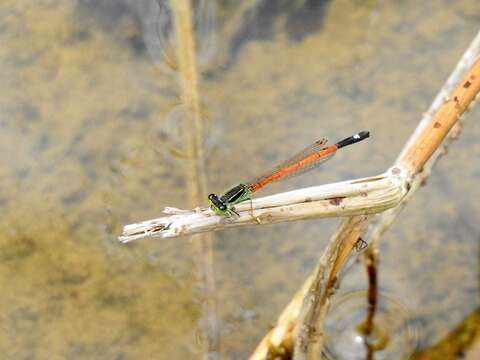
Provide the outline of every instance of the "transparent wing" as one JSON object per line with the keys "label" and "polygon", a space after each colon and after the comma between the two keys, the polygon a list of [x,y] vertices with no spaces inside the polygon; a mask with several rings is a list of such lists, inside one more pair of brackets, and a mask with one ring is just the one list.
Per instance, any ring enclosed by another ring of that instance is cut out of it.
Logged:
{"label": "transparent wing", "polygon": [[294,171],[283,174],[282,175],[277,181],[286,180],[298,176],[315,169],[319,167],[324,163],[331,159],[336,153],[337,152],[333,152],[313,162],[308,165],[301,167]]}
{"label": "transparent wing", "polygon": [[310,145],[290,158],[280,164],[273,169],[259,176],[246,184],[252,185],[257,184],[263,184],[261,187],[271,182],[287,179],[303,174],[318,167],[329,159],[334,156],[335,152],[330,153],[304,165],[299,165],[298,167],[292,166],[298,163],[325,148],[328,141],[325,137]]}

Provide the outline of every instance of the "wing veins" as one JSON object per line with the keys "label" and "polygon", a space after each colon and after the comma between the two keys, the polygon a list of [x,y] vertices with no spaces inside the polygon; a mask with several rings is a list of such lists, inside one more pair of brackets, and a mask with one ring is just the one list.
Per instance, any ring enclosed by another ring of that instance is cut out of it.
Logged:
{"label": "wing veins", "polygon": [[[265,179],[287,167],[288,167],[311,155],[312,154],[317,152],[324,148],[328,141],[325,137],[324,139],[319,140],[303,149],[288,159],[284,161],[271,170],[262,174],[246,184],[254,184],[260,182]],[[326,156],[320,158],[305,166],[301,167],[293,172],[283,176],[276,181],[278,181],[291,178],[296,176],[307,172],[316,168],[331,158],[335,153],[333,153]]]}

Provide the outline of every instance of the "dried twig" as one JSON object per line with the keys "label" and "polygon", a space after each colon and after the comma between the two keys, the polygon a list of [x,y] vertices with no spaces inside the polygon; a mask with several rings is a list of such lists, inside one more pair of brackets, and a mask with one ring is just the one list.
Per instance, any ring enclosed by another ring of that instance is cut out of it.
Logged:
{"label": "dried twig", "polygon": [[268,224],[302,219],[341,216],[347,216],[377,213],[397,205],[407,192],[406,172],[396,168],[382,175],[330,184],[301,189],[256,199],[239,204],[234,208],[240,216],[229,218],[215,215],[209,208],[201,208],[190,211],[168,208],[163,211],[174,215],[125,226],[123,234],[118,240],[127,242],[151,236],[162,237],[176,237],[189,234],[221,229],[226,227]]}
{"label": "dried twig", "polygon": [[[451,97],[447,97],[442,105],[428,123],[420,131],[415,134],[415,138],[407,144],[407,147],[396,163],[399,167],[407,169],[410,177],[413,178],[420,172],[425,164],[439,147],[449,131],[457,121],[477,95],[480,89],[480,60],[477,60],[472,67],[453,91]],[[294,359],[303,359],[312,358],[318,355],[321,348],[322,339],[321,332],[318,340],[314,342],[302,337],[301,331],[297,340],[300,344],[295,346]],[[305,328],[309,328],[313,326],[320,328],[323,321],[323,314],[325,314],[328,303],[327,301],[317,302],[309,302],[305,301],[302,306],[310,312],[318,314],[320,318],[314,319],[305,319],[297,324],[297,327]],[[328,297],[331,292],[329,288],[330,284],[326,283],[322,289],[311,289],[317,293],[317,297],[321,299]],[[325,277],[325,274],[318,274],[317,277]],[[348,229],[345,229],[345,234],[349,233]],[[340,231],[339,236],[344,236]],[[353,231],[355,225],[351,225]],[[313,284],[317,281],[315,277]]]}
{"label": "dried twig", "polygon": [[356,216],[345,219],[337,231],[332,238],[327,248],[324,252],[315,271],[311,285],[303,300],[302,309],[298,320],[296,329],[297,333],[294,352],[295,358],[300,360],[307,359],[317,359],[323,345],[323,320],[325,316],[329,299],[335,288],[338,276],[350,253],[368,224],[370,216]]}
{"label": "dried twig", "polygon": [[[424,118],[419,129],[412,135],[397,163],[406,165],[414,185],[419,183],[416,179],[421,176],[419,172],[438,147],[448,132],[475,97],[479,90],[479,62],[475,59],[479,56],[478,43],[480,42],[478,34],[456,68],[430,108],[429,113],[435,113],[435,117]],[[295,322],[294,316],[287,317],[283,316],[279,319],[276,327],[269,332],[252,355],[254,359],[266,359],[280,347],[285,354],[291,354],[292,350],[288,347],[292,340],[292,332],[284,332],[284,340],[277,337],[273,343],[269,339],[276,333],[276,329],[293,329]],[[298,314],[299,310],[295,307],[300,305],[297,295],[287,307],[290,314]],[[438,98],[445,99],[443,95],[451,85],[461,83],[446,94],[453,93],[445,102],[438,102]],[[465,69],[466,64],[470,65],[468,73],[460,83],[459,69]],[[324,308],[316,311],[317,314],[325,314],[328,301],[320,302]],[[311,275],[305,282],[301,289],[311,288],[312,278]],[[319,298],[332,292],[325,288],[318,292]],[[313,349],[306,340],[307,346],[304,355]],[[434,136],[428,136],[429,132],[437,132]],[[421,151],[413,151],[417,147],[422,147]],[[318,352],[318,345],[322,340],[318,339],[316,348]],[[308,302],[304,301],[304,306],[310,306]],[[284,322],[284,318],[288,318],[288,323]],[[318,274],[320,278],[326,274]],[[319,319],[316,323],[323,321]],[[434,153],[433,158],[437,157]]]}
{"label": "dried twig", "polygon": [[[412,182],[411,188],[407,195],[402,200],[398,206],[388,210],[381,214],[372,231],[369,240],[370,246],[364,255],[366,270],[369,278],[368,295],[368,313],[362,329],[367,336],[372,332],[374,324],[374,318],[377,299],[378,248],[377,243],[386,230],[388,229],[406,205],[418,188],[425,183],[431,173],[433,168],[440,158],[447,154],[449,146],[459,137],[462,127],[462,121],[465,117],[461,117],[454,126],[441,146],[431,157],[424,166],[422,171],[418,174]],[[455,69],[446,82],[432,103],[428,111],[424,114],[420,123],[415,133],[410,139],[411,143],[421,132],[420,130],[427,126],[435,112],[445,99],[449,93],[453,91],[459,80],[473,63],[477,56],[480,55],[480,31],[472,42]],[[373,350],[370,344],[366,341],[367,351],[367,358],[373,358]],[[405,154],[408,144],[407,144],[399,157],[400,160]],[[474,105],[473,101],[470,106]]]}
{"label": "dried twig", "polygon": [[[424,184],[431,173],[433,168],[440,158],[447,153],[449,145],[459,137],[461,130],[461,123],[464,118],[462,117],[454,126],[440,149],[433,154],[428,162],[424,165],[423,169],[413,180],[411,184],[411,188],[406,197],[404,197],[399,205],[383,213],[375,225],[371,232],[369,243],[378,241],[393,223],[397,217],[404,208],[415,192]],[[409,141],[413,142],[420,134],[420,130],[427,126],[436,110],[453,90],[468,69],[473,66],[474,62],[480,55],[480,32],[478,32],[456,67],[439,92],[432,103],[429,109],[423,116],[420,123],[415,132]],[[403,157],[410,143],[406,144],[399,158]],[[471,105],[475,104],[472,101]]]}

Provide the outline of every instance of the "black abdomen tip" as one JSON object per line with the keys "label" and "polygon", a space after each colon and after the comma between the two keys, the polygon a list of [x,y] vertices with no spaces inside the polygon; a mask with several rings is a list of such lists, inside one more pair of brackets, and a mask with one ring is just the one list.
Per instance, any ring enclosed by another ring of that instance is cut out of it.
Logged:
{"label": "black abdomen tip", "polygon": [[370,132],[368,131],[362,131],[353,136],[355,137],[358,136],[358,141],[360,141],[369,137],[370,136]]}
{"label": "black abdomen tip", "polygon": [[369,137],[370,134],[369,131],[362,131],[355,134],[336,143],[337,147],[338,148],[342,148],[342,147],[357,143]]}

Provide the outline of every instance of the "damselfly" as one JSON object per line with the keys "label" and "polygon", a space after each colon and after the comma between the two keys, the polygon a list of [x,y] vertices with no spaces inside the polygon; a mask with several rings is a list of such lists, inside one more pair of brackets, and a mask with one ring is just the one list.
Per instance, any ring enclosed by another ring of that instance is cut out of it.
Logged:
{"label": "damselfly", "polygon": [[218,215],[230,215],[235,212],[234,205],[250,199],[252,194],[269,184],[275,181],[292,177],[306,172],[316,168],[334,156],[338,149],[361,141],[369,137],[369,131],[362,131],[329,146],[326,146],[327,140],[326,138],[317,141],[304,149],[272,170],[264,174],[249,182],[242,183],[232,188],[219,197],[215,194],[210,194],[208,197],[211,209]]}

